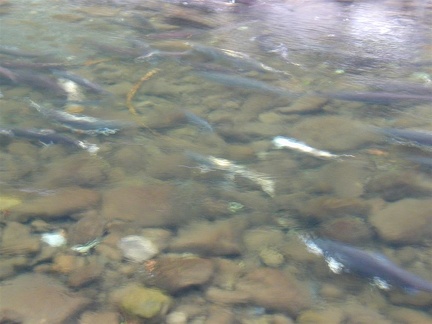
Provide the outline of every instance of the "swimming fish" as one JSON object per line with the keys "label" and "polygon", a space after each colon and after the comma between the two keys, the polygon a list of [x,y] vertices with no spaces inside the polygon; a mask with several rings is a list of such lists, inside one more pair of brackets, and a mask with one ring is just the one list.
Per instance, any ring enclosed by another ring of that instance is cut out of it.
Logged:
{"label": "swimming fish", "polygon": [[381,92],[336,92],[332,93],[316,93],[319,95],[326,97],[326,98],[350,101],[367,102],[365,103],[388,105],[397,102],[407,101],[424,102],[432,102],[432,95],[427,95],[409,94],[403,93]]}
{"label": "swimming fish", "polygon": [[410,272],[403,269],[383,255],[378,253],[363,250],[347,244],[325,239],[301,237],[310,251],[316,254],[323,255],[332,271],[338,273],[343,270],[373,279],[376,282],[380,283],[382,288],[387,288],[386,283],[392,285],[400,287],[409,290],[423,291],[432,293],[432,282],[426,280]]}
{"label": "swimming fish", "polygon": [[186,152],[186,155],[200,165],[202,172],[207,172],[212,170],[216,170],[225,171],[227,174],[227,179],[232,180],[235,176],[239,176],[250,180],[261,187],[262,190],[270,196],[274,198],[275,192],[275,187],[274,180],[265,174],[251,170],[241,165],[236,164],[229,160],[212,156],[208,156],[202,155],[198,153],[192,152]]}
{"label": "swimming fish", "polygon": [[60,70],[55,70],[55,69],[51,71],[55,76],[72,81],[86,88],[91,91],[98,93],[105,93],[105,94],[109,93],[108,91],[104,89],[99,85],[85,78],[75,74],[66,71]]}
{"label": "swimming fish", "polygon": [[22,138],[39,142],[46,145],[57,144],[63,145],[75,148],[78,148],[86,150],[91,153],[95,153],[100,149],[95,144],[91,144],[84,141],[81,141],[65,135],[60,134],[53,130],[49,129],[32,129],[10,128],[0,128],[0,134],[7,136],[11,138]]}
{"label": "swimming fish", "polygon": [[348,155],[344,154],[340,155],[334,154],[327,151],[316,149],[311,147],[306,144],[295,139],[281,136],[276,136],[272,141],[273,145],[278,149],[286,148],[306,153],[319,158],[330,158],[349,157],[353,157],[352,155]]}
{"label": "swimming fish", "polygon": [[201,132],[210,133],[214,132],[213,128],[210,124],[209,122],[198,116],[189,111],[183,110],[184,115],[187,122],[197,127]]}
{"label": "swimming fish", "polygon": [[233,74],[229,74],[217,72],[205,71],[196,71],[195,74],[214,82],[219,83],[225,86],[230,86],[242,88],[246,89],[250,89],[258,91],[276,94],[282,96],[292,96],[293,94],[282,88],[270,85],[264,82],[250,78],[240,76]]}
{"label": "swimming fish", "polygon": [[387,128],[377,128],[376,131],[381,133],[396,140],[402,141],[402,142],[413,145],[422,146],[432,147],[432,132],[428,131],[412,130],[407,129]]}
{"label": "swimming fish", "polygon": [[248,55],[244,53],[231,50],[208,46],[203,45],[195,43],[188,43],[192,48],[192,50],[198,53],[205,55],[215,61],[218,61],[223,64],[228,64],[235,68],[242,70],[253,70],[261,72],[268,72],[279,73],[289,75],[287,72],[278,70],[262,63],[252,58]]}
{"label": "swimming fish", "polygon": [[46,117],[74,131],[80,132],[92,135],[109,135],[114,134],[124,128],[133,126],[134,124],[130,122],[111,120],[105,120],[83,115],[78,115],[70,114],[64,111],[60,111],[43,107],[36,103],[30,100],[30,105],[41,113]]}

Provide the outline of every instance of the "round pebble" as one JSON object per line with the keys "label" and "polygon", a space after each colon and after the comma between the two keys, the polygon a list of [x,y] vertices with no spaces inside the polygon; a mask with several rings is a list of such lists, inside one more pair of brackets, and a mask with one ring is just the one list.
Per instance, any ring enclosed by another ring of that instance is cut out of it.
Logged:
{"label": "round pebble", "polygon": [[159,253],[158,249],[153,242],[146,238],[141,236],[131,235],[122,238],[119,242],[118,246],[122,252],[124,257],[132,261],[137,262],[141,262],[150,259]]}

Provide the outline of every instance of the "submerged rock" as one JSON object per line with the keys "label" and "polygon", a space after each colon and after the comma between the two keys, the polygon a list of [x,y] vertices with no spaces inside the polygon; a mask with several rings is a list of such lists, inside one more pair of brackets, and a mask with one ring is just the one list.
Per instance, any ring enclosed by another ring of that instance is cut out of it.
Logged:
{"label": "submerged rock", "polygon": [[281,271],[275,269],[265,268],[259,268],[252,271],[239,281],[236,286],[236,290],[248,294],[250,300],[257,305],[270,310],[286,312],[295,316],[302,310],[311,307],[312,303],[312,298],[311,294],[300,282]]}
{"label": "submerged rock", "polygon": [[339,217],[347,215],[365,216],[368,214],[370,207],[368,202],[359,198],[342,198],[326,195],[325,196],[315,197],[300,206],[299,207],[300,212],[306,217],[318,220],[324,220],[330,218]]}
{"label": "submerged rock", "polygon": [[174,293],[183,289],[195,286],[200,286],[206,284],[212,276],[214,271],[214,264],[211,260],[194,257],[189,258],[179,257],[167,257],[155,261],[154,265],[151,265],[151,269],[147,269],[150,275],[147,282],[171,293]]}
{"label": "submerged rock", "polygon": [[369,217],[369,221],[376,230],[381,238],[388,242],[402,244],[412,243],[410,244],[422,243],[423,241],[432,239],[432,216],[431,212],[432,206],[432,199],[403,199],[396,202],[389,204],[381,210],[373,214]]}
{"label": "submerged rock", "polygon": [[172,300],[170,296],[166,295],[157,289],[153,289],[135,285],[130,285],[126,287],[116,291],[113,293],[112,297],[114,301],[123,311],[132,316],[144,319],[151,319],[166,314],[171,306]]}
{"label": "submerged rock", "polygon": [[142,236],[132,235],[121,238],[118,244],[118,246],[122,252],[123,256],[128,259],[134,262],[141,262],[150,259],[159,253],[157,246],[150,240]]}
{"label": "submerged rock", "polygon": [[174,197],[176,193],[174,186],[164,185],[153,185],[151,186],[132,186],[115,188],[104,193],[103,200],[102,215],[108,220],[119,220],[129,222],[134,222],[139,225],[144,227],[174,225],[179,223],[183,220],[178,210],[174,210]]}
{"label": "submerged rock", "polygon": [[74,187],[70,187],[58,191],[52,195],[43,197],[36,198],[32,200],[26,201],[11,210],[11,218],[22,222],[27,221],[30,217],[35,217],[47,220],[59,218],[87,209],[96,205],[99,201],[99,195],[96,191]]}
{"label": "submerged rock", "polygon": [[70,292],[59,282],[46,276],[38,274],[31,274],[29,275],[22,275],[12,280],[4,281],[0,289],[0,311],[2,323],[17,323],[40,323],[61,324],[88,305],[90,304],[90,300]]}
{"label": "submerged rock", "polygon": [[371,193],[378,194],[385,200],[391,202],[400,200],[406,198],[418,198],[430,196],[432,192],[432,184],[420,174],[412,172],[406,172],[402,173],[399,171],[392,171],[381,174],[370,181],[367,186],[367,191]]}
{"label": "submerged rock", "polygon": [[81,219],[70,227],[68,233],[68,240],[71,245],[81,244],[85,244],[97,238],[102,236],[105,229],[105,221],[101,216],[89,214]]}
{"label": "submerged rock", "polygon": [[279,270],[268,268],[257,268],[248,273],[246,276],[238,280],[234,290],[221,289],[214,287],[210,287],[206,292],[205,298],[214,303],[224,305],[238,305],[253,304],[271,311],[285,312],[292,316],[296,316],[302,311],[312,306],[312,294],[299,282],[290,276]]}
{"label": "submerged rock", "polygon": [[8,222],[5,227],[2,234],[0,246],[0,250],[3,255],[21,255],[36,254],[40,249],[41,243],[39,238],[31,235],[30,228],[22,224],[15,222]]}
{"label": "submerged rock", "polygon": [[185,252],[196,253],[202,255],[236,255],[240,254],[242,250],[241,239],[241,235],[247,224],[246,220],[233,218],[232,219],[214,222],[202,222],[196,223],[184,229],[181,229],[177,238],[174,238],[170,245],[170,250],[174,252]]}
{"label": "submerged rock", "polygon": [[368,241],[373,237],[373,231],[363,219],[359,217],[345,216],[347,217],[343,217],[335,219],[330,219],[322,223],[317,233],[321,236],[349,243],[358,243]]}

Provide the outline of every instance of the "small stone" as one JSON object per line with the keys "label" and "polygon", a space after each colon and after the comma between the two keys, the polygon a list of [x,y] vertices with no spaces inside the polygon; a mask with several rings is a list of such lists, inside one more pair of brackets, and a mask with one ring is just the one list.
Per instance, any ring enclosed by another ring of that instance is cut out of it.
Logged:
{"label": "small stone", "polygon": [[194,257],[189,258],[179,257],[167,257],[155,261],[154,266],[153,264],[149,270],[147,266],[147,269],[150,273],[149,279],[146,279],[148,283],[171,293],[174,293],[186,288],[194,286],[200,286],[208,282],[212,276],[214,271],[214,264],[211,260]]}
{"label": "small stone", "polygon": [[105,221],[101,216],[95,215],[90,214],[82,218],[77,222],[70,227],[68,231],[68,240],[70,245],[85,244],[103,235],[105,228]]}
{"label": "small stone", "polygon": [[284,259],[283,255],[279,252],[273,249],[267,248],[264,249],[259,252],[259,256],[263,264],[270,267],[274,268],[278,268],[279,267],[284,263]]}
{"label": "small stone", "polygon": [[68,274],[81,267],[84,266],[84,260],[82,257],[71,255],[61,254],[59,255],[58,255],[54,258],[52,267],[52,271],[58,272],[64,274]]}
{"label": "small stone", "polygon": [[45,233],[41,235],[41,241],[53,247],[59,247],[66,244],[66,241],[65,234],[63,231],[59,231],[57,232],[49,233]]}
{"label": "small stone", "polygon": [[142,236],[132,235],[121,238],[118,244],[118,246],[122,252],[124,257],[134,262],[142,262],[152,258],[159,253],[159,251],[155,244],[150,240]]}
{"label": "small stone", "polygon": [[166,295],[159,290],[134,285],[130,285],[126,287],[114,292],[112,296],[114,300],[121,308],[125,312],[130,315],[145,319],[151,319],[166,314],[171,306],[173,300],[167,295]]}
{"label": "small stone", "polygon": [[187,324],[187,314],[183,312],[177,311],[176,311],[167,315],[165,320],[166,324]]}

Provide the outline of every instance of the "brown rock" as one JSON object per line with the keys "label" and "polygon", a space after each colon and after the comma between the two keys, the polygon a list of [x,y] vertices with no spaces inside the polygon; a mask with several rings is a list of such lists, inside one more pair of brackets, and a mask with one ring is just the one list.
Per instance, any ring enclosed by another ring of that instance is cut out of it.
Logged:
{"label": "brown rock", "polygon": [[99,278],[103,271],[103,265],[97,262],[97,260],[91,260],[89,263],[71,272],[68,279],[68,285],[75,288],[83,286]]}
{"label": "brown rock", "polygon": [[35,254],[39,251],[41,246],[41,242],[38,238],[30,237],[24,237],[18,240],[12,241],[8,241],[1,243],[0,248],[1,254],[6,255],[20,255]]}
{"label": "brown rock", "polygon": [[62,274],[68,274],[84,266],[85,261],[84,258],[83,258],[79,256],[63,254],[59,254],[54,258],[52,267],[51,268],[52,271],[58,272]]}
{"label": "brown rock", "polygon": [[205,321],[205,324],[222,324],[220,323],[228,324],[232,324],[236,323],[235,316],[233,312],[229,309],[217,306],[213,306],[210,310],[208,316]]}
{"label": "brown rock", "polygon": [[415,294],[407,294],[405,291],[395,290],[390,292],[389,297],[390,303],[397,305],[402,305],[418,307],[428,307],[432,306],[432,294],[425,292],[418,292]]}
{"label": "brown rock", "polygon": [[381,315],[379,311],[374,309],[373,307],[367,307],[359,304],[353,303],[348,304],[344,305],[344,311],[345,319],[344,317],[345,322],[349,323],[370,324],[368,323],[381,324],[393,324],[393,322],[387,319],[382,315]]}
{"label": "brown rock", "polygon": [[243,240],[248,251],[260,252],[263,248],[270,248],[268,247],[276,248],[280,247],[284,241],[284,234],[282,231],[272,228],[267,229],[254,229],[246,231],[243,236]]}
{"label": "brown rock", "polygon": [[367,215],[370,208],[368,203],[358,198],[341,198],[330,196],[322,196],[317,198],[313,198],[301,206],[299,207],[300,211],[304,216],[313,218],[323,220],[330,217],[339,217],[347,215],[352,215],[363,216]]}
{"label": "brown rock", "polygon": [[72,187],[60,190],[53,195],[42,197],[27,201],[11,210],[12,213],[11,218],[21,221],[25,221],[32,217],[38,217],[47,220],[58,218],[87,209],[96,205],[99,201],[99,194],[95,191],[87,189],[83,189],[76,187]]}
{"label": "brown rock", "polygon": [[251,301],[259,306],[272,310],[286,312],[294,316],[298,314],[302,310],[308,308],[312,305],[312,300],[310,292],[305,289],[296,279],[292,278],[281,271],[275,269],[265,268],[259,268],[252,271],[239,281],[235,290],[249,294]]}
{"label": "brown rock", "polygon": [[290,106],[286,107],[277,108],[276,111],[285,114],[302,114],[315,113],[322,110],[322,107],[327,103],[328,99],[320,97],[308,96],[306,97],[301,97],[294,102]]}
{"label": "brown rock", "polygon": [[175,210],[173,206],[175,200],[174,198],[175,192],[174,187],[167,185],[155,185],[151,186],[143,187],[134,186],[118,188],[108,191],[103,196],[103,203],[102,214],[108,220],[121,220],[129,222],[133,222],[138,225],[146,227],[155,226],[173,225],[178,224],[183,220],[179,210]]}
{"label": "brown rock", "polygon": [[213,285],[225,289],[229,290],[233,290],[235,285],[238,280],[244,273],[243,267],[237,262],[231,260],[225,259],[219,258],[221,259],[215,259],[216,270],[212,281]]}
{"label": "brown rock", "polygon": [[225,305],[245,304],[250,302],[252,296],[247,292],[232,290],[226,290],[213,287],[210,287],[206,292],[205,296],[207,300],[211,301],[213,303]]}
{"label": "brown rock", "polygon": [[40,239],[36,237],[32,237],[30,233],[30,228],[26,226],[16,222],[8,222],[6,226],[3,231],[2,238],[0,246],[0,250],[3,255],[18,255],[34,254],[40,251],[41,244]]}
{"label": "brown rock", "polygon": [[170,293],[174,293],[180,290],[194,286],[201,286],[209,281],[213,274],[214,268],[214,264],[211,260],[199,258],[168,257],[156,260],[150,271],[151,276],[146,280],[148,284],[154,285],[161,289],[168,291]]}
{"label": "brown rock", "polygon": [[57,281],[46,276],[38,274],[31,274],[29,275],[21,275],[14,279],[4,282],[0,289],[0,314],[2,314],[2,321],[7,322],[34,323],[40,323],[61,324],[88,305],[91,300],[71,293],[62,285]]}
{"label": "brown rock", "polygon": [[115,165],[124,169],[128,173],[134,173],[138,172],[142,170],[144,166],[142,161],[146,161],[146,156],[144,150],[138,150],[133,146],[124,146],[117,151],[114,155],[112,159],[114,164]]}
{"label": "brown rock", "polygon": [[67,186],[71,186],[92,187],[96,186],[107,179],[108,166],[104,161],[95,155],[91,155],[86,152],[81,152],[83,153],[71,155],[66,158],[63,157],[54,159],[53,162],[46,167],[47,172],[44,172],[40,182],[40,187],[49,187],[53,188]]}
{"label": "brown rock", "polygon": [[310,323],[318,324],[341,323],[344,321],[344,317],[343,310],[335,307],[332,307],[324,309],[311,309],[301,313],[297,319],[297,323],[302,324],[312,324]]}
{"label": "brown rock", "polygon": [[321,224],[318,233],[322,236],[330,238],[338,241],[342,241],[348,243],[353,243],[364,242],[370,240],[373,234],[372,231],[362,218],[348,216],[335,219],[331,219],[326,221]]}
{"label": "brown rock", "polygon": [[81,219],[70,227],[68,233],[68,243],[71,245],[84,244],[102,236],[105,226],[106,221],[101,217],[97,215],[88,215]]}
{"label": "brown rock", "polygon": [[389,172],[379,175],[368,183],[367,190],[368,192],[377,193],[385,200],[391,202],[406,198],[422,197],[429,196],[432,192],[432,186],[429,181],[424,179],[421,175],[413,172],[406,172],[402,173],[398,172]]}
{"label": "brown rock", "polygon": [[389,315],[394,321],[395,322],[401,322],[405,324],[428,324],[432,323],[432,315],[426,313],[421,311],[407,308],[399,307],[395,308],[391,310],[390,309]]}
{"label": "brown rock", "polygon": [[8,259],[2,258],[2,259],[0,263],[0,280],[4,280],[6,278],[11,277],[15,274],[16,268],[23,267],[27,267],[28,265],[28,260],[26,257],[20,256],[14,256],[16,257],[6,258]]}
{"label": "brown rock", "polygon": [[422,200],[418,199],[404,199],[390,204],[381,210],[373,214],[369,217],[369,221],[375,228],[381,238],[389,242],[396,243],[419,243],[432,238],[432,199],[426,199]]}
{"label": "brown rock", "polygon": [[368,172],[366,169],[365,164],[358,161],[345,160],[343,161],[336,161],[321,168],[319,172],[313,177],[313,182],[312,186],[316,186],[316,191],[327,192],[331,192],[340,198],[353,198],[360,197],[364,191],[364,183],[368,176]]}
{"label": "brown rock", "polygon": [[116,324],[120,323],[120,316],[118,313],[114,312],[99,312],[95,313],[91,312],[85,312],[81,317],[79,323],[80,324],[94,324],[98,323],[109,324]]}
{"label": "brown rock", "polygon": [[168,250],[175,252],[190,252],[205,255],[237,255],[241,253],[241,245],[240,243],[241,233],[244,229],[246,225],[245,219],[232,219],[214,222],[203,222],[195,223],[186,228],[179,231],[178,237],[173,239]]}

